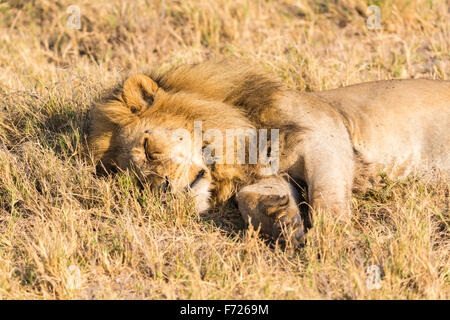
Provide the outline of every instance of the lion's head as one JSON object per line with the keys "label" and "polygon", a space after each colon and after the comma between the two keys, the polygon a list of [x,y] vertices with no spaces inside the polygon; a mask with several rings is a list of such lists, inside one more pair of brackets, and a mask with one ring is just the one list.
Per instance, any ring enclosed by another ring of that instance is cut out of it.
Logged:
{"label": "lion's head", "polygon": [[[225,136],[227,130],[243,130],[259,128],[282,127],[281,116],[273,110],[274,102],[282,87],[278,81],[246,65],[222,62],[182,66],[163,74],[137,75],[131,77],[109,92],[93,109],[90,128],[89,143],[95,158],[106,167],[116,166],[120,168],[133,170],[142,181],[150,184],[152,188],[177,192],[185,190],[191,194],[199,211],[207,210],[211,198],[221,201],[228,199],[234,192],[238,184],[249,181],[258,175],[257,164],[251,165],[245,164],[209,162],[205,159],[205,149],[213,139],[206,137],[208,133],[220,131]],[[233,159],[238,155],[233,150]],[[198,134],[202,135],[201,139],[196,139]]]}

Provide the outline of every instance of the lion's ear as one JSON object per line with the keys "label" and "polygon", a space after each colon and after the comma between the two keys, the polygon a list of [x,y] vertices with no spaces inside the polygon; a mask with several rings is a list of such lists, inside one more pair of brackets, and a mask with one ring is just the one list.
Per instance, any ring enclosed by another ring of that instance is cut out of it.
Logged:
{"label": "lion's ear", "polygon": [[132,113],[137,113],[142,110],[146,106],[153,104],[154,95],[159,88],[155,81],[153,81],[150,77],[140,74],[131,77],[126,80],[123,86],[123,97],[126,103],[130,109]]}

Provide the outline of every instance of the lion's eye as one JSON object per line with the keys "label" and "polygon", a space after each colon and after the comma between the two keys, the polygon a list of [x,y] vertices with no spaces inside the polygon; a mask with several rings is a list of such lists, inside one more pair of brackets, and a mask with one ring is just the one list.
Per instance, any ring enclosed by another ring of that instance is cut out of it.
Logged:
{"label": "lion's eye", "polygon": [[148,144],[148,139],[145,139],[144,142],[144,149],[145,155],[148,161],[151,162],[149,161],[154,161],[155,159],[149,151]]}

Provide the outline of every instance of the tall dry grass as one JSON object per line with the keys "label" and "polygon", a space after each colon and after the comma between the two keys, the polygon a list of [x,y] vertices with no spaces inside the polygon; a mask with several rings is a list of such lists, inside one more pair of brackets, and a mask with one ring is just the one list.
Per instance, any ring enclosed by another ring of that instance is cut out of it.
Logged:
{"label": "tall dry grass", "polygon": [[[387,181],[366,194],[353,197],[353,217],[351,226],[339,226],[325,213],[316,213],[314,228],[307,234],[307,246],[298,249],[263,240],[254,230],[246,230],[233,205],[202,216],[194,214],[187,199],[173,199],[165,208],[145,190],[141,190],[127,173],[97,176],[91,160],[84,155],[86,118],[93,100],[120,77],[156,66],[165,69],[180,63],[223,57],[240,57],[264,66],[281,77],[286,85],[303,91],[324,89],[376,79],[421,77],[450,79],[450,12],[447,0],[389,0],[369,1],[381,8],[381,30],[369,30],[366,25],[368,1],[348,0],[320,1],[176,0],[156,1],[35,1],[0,1],[0,299],[138,298],[159,299],[307,299],[448,299],[450,295],[449,181],[442,178],[436,182],[413,178],[403,181]],[[81,30],[67,28],[67,7],[75,4],[81,8]],[[372,265],[380,271],[381,280],[379,289],[366,285]]]}

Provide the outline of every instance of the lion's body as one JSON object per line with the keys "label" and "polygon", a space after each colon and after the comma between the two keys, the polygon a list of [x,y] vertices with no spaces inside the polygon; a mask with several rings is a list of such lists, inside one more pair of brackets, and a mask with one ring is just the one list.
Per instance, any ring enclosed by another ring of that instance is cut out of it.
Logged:
{"label": "lion's body", "polygon": [[[196,149],[169,138],[169,133],[181,128],[194,135],[194,121],[203,121],[202,134],[212,128],[223,132],[229,129],[279,129],[279,173],[287,173],[295,179],[304,181],[308,187],[309,200],[313,207],[333,210],[337,214],[349,212],[350,195],[355,179],[366,178],[381,169],[394,177],[417,172],[430,172],[436,169],[447,174],[450,169],[450,134],[450,82],[433,80],[397,80],[372,82],[316,93],[301,93],[285,88],[277,79],[248,65],[223,62],[183,66],[166,73],[132,77],[99,103],[93,112],[90,141],[95,157],[106,165],[115,164],[122,168],[137,167],[141,176],[158,185],[169,181],[175,191],[188,188],[196,199],[199,210],[206,210],[211,197],[223,202],[243,187],[261,180],[260,166],[248,164],[205,164],[200,153]],[[185,154],[189,154],[189,161],[183,161]]]}
{"label": "lion's body", "polygon": [[450,88],[450,82],[434,80],[392,80],[365,83],[337,89],[312,93],[289,92],[280,107],[299,127],[308,128],[302,132],[300,141],[296,146],[295,158],[298,162],[294,165],[288,162],[282,168],[295,178],[305,180],[309,188],[310,200],[324,207],[333,207],[341,211],[348,204],[351,188],[355,187],[355,180],[360,184],[382,171],[392,178],[403,177],[415,173],[424,174],[440,172],[447,175],[450,171]]}
{"label": "lion's body", "polygon": [[401,177],[416,172],[428,172],[433,168],[439,168],[446,171],[450,171],[450,137],[449,133],[450,123],[450,82],[446,81],[424,80],[401,80],[379,81],[360,84],[333,90],[319,92],[314,94],[327,102],[344,116],[351,136],[352,145],[366,163],[378,164],[389,174],[396,177]]}

